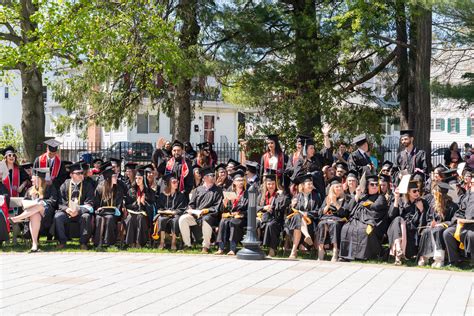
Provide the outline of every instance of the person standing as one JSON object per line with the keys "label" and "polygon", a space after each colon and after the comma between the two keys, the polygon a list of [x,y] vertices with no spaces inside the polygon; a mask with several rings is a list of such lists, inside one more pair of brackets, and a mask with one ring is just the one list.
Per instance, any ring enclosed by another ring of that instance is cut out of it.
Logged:
{"label": "person standing", "polygon": [[401,142],[404,149],[397,154],[395,165],[395,168],[398,168],[400,172],[405,170],[409,174],[413,174],[418,171],[427,174],[428,168],[426,157],[426,153],[422,150],[419,149],[414,146],[414,141],[413,130],[403,130],[400,132]]}

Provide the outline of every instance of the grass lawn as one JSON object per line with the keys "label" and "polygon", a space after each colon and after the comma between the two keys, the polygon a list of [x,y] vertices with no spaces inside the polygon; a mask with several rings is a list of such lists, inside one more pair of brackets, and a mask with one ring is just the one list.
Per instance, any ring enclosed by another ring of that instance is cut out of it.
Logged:
{"label": "grass lawn", "polygon": [[[145,248],[122,248],[115,246],[99,249],[92,248],[88,250],[81,250],[79,242],[76,238],[68,242],[66,248],[60,250],[56,249],[56,242],[47,242],[45,237],[40,238],[40,248],[42,252],[87,252],[136,253],[145,253],[149,254],[153,253],[162,254],[166,254],[179,253],[193,255],[201,253],[201,248],[197,247],[184,251],[172,251],[168,249],[161,250],[157,248],[143,247]],[[25,244],[23,240],[19,240],[18,245],[14,246],[11,242],[4,244],[1,249],[2,252],[28,252],[31,247],[29,242]],[[459,271],[470,272],[474,271],[474,265],[468,262],[464,262],[457,267],[453,266],[449,267],[444,267],[438,270]],[[393,258],[390,258],[388,262],[383,260],[356,261],[359,263],[364,263],[386,265],[393,266]],[[415,259],[405,261],[403,266],[424,269],[432,269],[429,265],[422,267],[418,267]],[[304,253],[299,252],[298,258],[315,260],[317,256],[314,251],[310,252]],[[289,255],[289,251],[278,250],[276,258],[287,258]],[[329,250],[326,254],[325,260],[330,260],[332,254]],[[211,254],[217,251],[217,247],[215,245],[211,250]],[[388,247],[388,245],[383,246]]]}

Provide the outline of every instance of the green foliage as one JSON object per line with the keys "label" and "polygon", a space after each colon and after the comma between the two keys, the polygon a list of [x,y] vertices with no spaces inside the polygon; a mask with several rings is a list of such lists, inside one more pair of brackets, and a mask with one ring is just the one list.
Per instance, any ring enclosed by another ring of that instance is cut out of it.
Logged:
{"label": "green foliage", "polygon": [[[0,141],[0,149],[4,148],[10,145],[14,147],[18,152],[17,156],[21,157],[22,155],[22,136],[20,132],[16,131],[12,125],[8,124],[7,125],[3,125],[1,128]],[[3,158],[1,154],[0,153],[0,157],[2,157]]]}
{"label": "green foliage", "polygon": [[466,73],[463,77],[468,79],[466,83],[462,84],[453,85],[449,83],[445,84],[435,81],[432,85],[432,92],[436,95],[441,98],[446,98],[459,100],[461,102],[460,109],[468,109],[474,106],[474,74],[470,73]]}

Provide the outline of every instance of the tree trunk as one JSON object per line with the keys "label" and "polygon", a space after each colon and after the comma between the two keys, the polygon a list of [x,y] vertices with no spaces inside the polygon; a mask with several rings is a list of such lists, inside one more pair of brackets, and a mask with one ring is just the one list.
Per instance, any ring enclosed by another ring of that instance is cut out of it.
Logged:
{"label": "tree trunk", "polygon": [[45,120],[43,96],[43,84],[41,71],[34,67],[28,67],[20,67],[20,71],[22,84],[22,111],[21,126],[23,138],[25,159],[31,162],[37,157],[42,150],[42,144],[45,138]]}
{"label": "tree trunk", "polygon": [[[198,8],[198,0],[181,0],[178,5],[177,14],[182,23],[179,37],[180,43],[180,47],[184,52],[192,68],[193,61],[197,62],[195,47],[197,45],[200,29],[197,18]],[[191,92],[192,86],[191,84],[192,76],[190,77],[182,77],[176,87],[174,102],[174,114],[172,118],[174,121],[173,138],[183,141],[190,141],[191,121],[192,108],[191,105]]]}
{"label": "tree trunk", "polygon": [[[408,53],[407,48],[399,45],[397,47],[397,62],[398,86],[399,84],[397,98],[400,105],[400,125],[403,130],[409,127],[409,95],[408,91],[409,87],[408,58]],[[403,0],[397,0],[395,4],[396,6],[396,22],[397,42],[408,43],[407,34],[407,21],[405,4]]]}
{"label": "tree trunk", "polygon": [[417,44],[417,13],[416,6],[412,6],[410,9],[410,15],[409,22],[410,20],[409,35],[409,41],[411,48],[409,49],[408,62],[409,79],[408,90],[408,115],[407,128],[413,129],[415,124],[416,113],[415,108],[416,108],[415,95],[416,91],[415,82],[417,80],[416,75],[416,66]]}
{"label": "tree trunk", "polygon": [[415,140],[418,147],[426,151],[427,155],[427,161],[431,162],[430,154],[431,150],[430,135],[431,130],[430,126],[431,116],[430,81],[430,69],[432,38],[432,12],[426,8],[419,7],[416,17],[417,21],[416,26],[416,36],[417,40],[416,53],[415,78],[414,111],[413,124]]}

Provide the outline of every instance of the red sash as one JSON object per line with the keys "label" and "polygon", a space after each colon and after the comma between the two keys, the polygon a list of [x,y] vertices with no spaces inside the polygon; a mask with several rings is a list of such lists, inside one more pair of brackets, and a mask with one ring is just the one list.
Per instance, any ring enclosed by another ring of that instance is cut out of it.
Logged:
{"label": "red sash", "polygon": [[235,209],[241,198],[243,196],[244,190],[242,190],[238,197],[234,200],[233,205],[233,209]]}
{"label": "red sash", "polygon": [[10,179],[10,175],[6,177],[3,182],[8,191],[10,195],[10,197],[17,197],[19,196],[18,189],[20,185],[20,171],[18,167],[14,165],[12,175],[13,173],[13,180]]}
{"label": "red sash", "polygon": [[[189,169],[185,160],[185,158],[182,158],[182,162],[180,178],[179,187],[179,189],[182,193],[184,190],[184,178],[188,175],[189,171]],[[169,159],[166,165],[166,169],[170,174],[173,170],[173,169],[175,162],[175,158],[173,157]]]}
{"label": "red sash", "polygon": [[277,194],[276,190],[272,195],[269,195],[269,193],[266,194],[265,201],[265,205],[271,205],[273,201],[276,196],[276,192]]}
{"label": "red sash", "polygon": [[300,154],[298,153],[293,153],[293,157],[292,162],[294,167],[295,166],[300,156]]}
{"label": "red sash", "polygon": [[[278,156],[277,169],[276,171],[278,176],[281,176],[282,172],[283,174],[284,158],[283,153],[280,153]],[[264,154],[264,166],[265,170],[268,169],[269,169],[269,165],[270,153],[268,153],[268,152]]]}
{"label": "red sash", "polygon": [[[61,164],[61,162],[58,156],[56,156],[55,155],[54,160],[53,168],[50,175],[51,176],[51,180],[53,180],[58,176]],[[39,167],[42,168],[48,168],[51,166],[48,166],[48,160],[47,153],[46,153],[39,157]]]}
{"label": "red sash", "polygon": [[6,199],[5,198],[5,202],[0,207],[3,214],[5,218],[7,230],[9,234],[10,231],[10,226],[8,218],[9,218],[9,207],[8,207]]}

